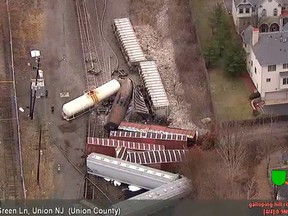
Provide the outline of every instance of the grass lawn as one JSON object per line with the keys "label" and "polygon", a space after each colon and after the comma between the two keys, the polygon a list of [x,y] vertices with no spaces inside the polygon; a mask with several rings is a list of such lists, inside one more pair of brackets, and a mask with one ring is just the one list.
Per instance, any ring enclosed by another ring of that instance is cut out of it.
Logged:
{"label": "grass lawn", "polygon": [[[215,107],[215,113],[220,121],[227,120],[232,120],[249,119],[253,118],[252,111],[250,104],[249,98],[250,94],[245,84],[241,78],[230,78],[225,75],[223,71],[219,70],[217,71],[213,70],[208,70],[209,75],[210,79],[210,83],[212,98]],[[195,21],[197,32],[201,44],[202,50],[211,38],[212,34],[210,25],[209,16],[210,16],[214,6],[218,3],[223,3],[223,0],[216,0],[208,2],[204,0],[191,0],[192,14]]]}
{"label": "grass lawn", "polygon": [[215,111],[219,120],[236,120],[249,119],[253,118],[252,110],[249,99],[250,94],[243,80],[239,78],[234,78],[226,76],[224,72],[220,70],[215,69],[209,71],[210,79],[210,83],[212,98],[214,105]]}
{"label": "grass lawn", "polygon": [[209,18],[213,9],[214,5],[218,3],[223,3],[223,1],[221,0],[205,1],[207,0],[190,0],[190,1],[192,8],[191,12],[196,25],[198,37],[199,37],[201,43],[201,47],[204,48],[206,43],[209,41],[212,35]]}

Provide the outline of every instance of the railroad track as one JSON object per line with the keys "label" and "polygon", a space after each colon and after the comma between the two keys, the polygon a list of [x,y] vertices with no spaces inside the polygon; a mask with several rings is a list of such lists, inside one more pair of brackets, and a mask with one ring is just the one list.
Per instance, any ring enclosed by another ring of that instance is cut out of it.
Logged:
{"label": "railroad track", "polygon": [[3,86],[6,84],[1,84],[0,87],[1,94],[4,94],[1,96],[0,119],[0,129],[1,133],[0,140],[0,147],[3,154],[1,155],[2,159],[2,172],[3,177],[0,182],[0,198],[2,197],[6,199],[17,199],[21,198],[20,193],[20,180],[17,169],[18,162],[16,156],[17,149],[14,125],[15,123],[12,114],[13,111],[11,105],[11,100],[9,92],[11,92],[11,86]]}
{"label": "railroad track", "polygon": [[95,44],[92,37],[92,30],[88,15],[87,7],[85,1],[81,1],[77,0],[75,1],[76,5],[77,17],[78,21],[80,36],[83,55],[83,58],[86,76],[87,84],[88,89],[90,89],[97,86],[99,79],[99,77],[96,78],[96,74],[102,73],[102,69],[100,65],[99,64],[100,59],[99,58],[98,52],[96,50]]}
{"label": "railroad track", "polygon": [[[99,35],[101,35],[104,42],[110,51],[111,51],[112,54],[113,55],[108,57],[108,61],[106,65],[106,70],[107,68],[108,72],[106,75],[107,79],[110,79],[111,77],[111,73],[119,68],[119,60],[116,54],[108,42],[104,32],[103,29],[104,22],[104,18],[106,13],[107,7],[107,0],[94,0],[94,6],[98,22],[98,25]],[[113,57],[115,62],[114,68],[113,66],[112,68],[111,62],[111,57]],[[102,8],[102,12],[101,14],[98,10],[98,7],[100,11]],[[100,19],[99,21],[99,17],[101,17]],[[104,53],[104,51],[101,52]],[[103,43],[102,46],[103,48]]]}
{"label": "railroad track", "polygon": [[[19,122],[17,106],[18,108],[15,83],[13,45],[11,27],[11,21],[9,7],[9,0],[6,0],[6,13],[3,17],[7,17],[7,20],[3,19],[1,25],[0,50],[0,75],[2,82],[0,84],[0,126],[0,152],[1,154],[0,159],[1,163],[0,170],[0,199],[26,199],[26,194],[22,163],[22,153],[20,139]],[[6,49],[3,48],[7,45]],[[5,67],[6,65],[10,67]]]}
{"label": "railroad track", "polygon": [[[105,16],[107,4],[106,0],[91,1],[81,0],[75,0],[80,37],[83,55],[84,66],[87,83],[87,88],[88,90],[102,85],[111,79],[111,67],[110,56],[106,56],[104,50],[104,42],[112,50],[112,54],[114,53],[117,67],[118,69],[118,58],[111,48],[107,41],[103,32],[103,21]],[[103,127],[104,123],[103,118],[105,117],[96,111],[100,108],[101,110],[101,105],[98,105],[96,109],[89,115],[88,126],[87,136],[101,136],[101,134],[104,130]],[[84,185],[84,193],[83,195],[85,199],[95,199],[99,192],[109,200],[108,195],[103,192],[98,186],[89,179],[85,178]],[[94,30],[91,26],[95,26]]]}
{"label": "railroad track", "polygon": [[[106,56],[104,49],[104,42],[109,47],[116,57],[118,65],[118,60],[116,55],[109,45],[105,36],[103,32],[103,22],[106,10],[106,0],[102,1],[91,1],[87,2],[85,1],[75,0],[79,29],[84,63],[88,89],[99,86],[103,84],[108,81],[111,77],[111,71],[110,56]],[[91,26],[97,26],[96,31]],[[98,11],[101,10],[102,12]]]}
{"label": "railroad track", "polygon": [[84,185],[84,193],[83,195],[84,199],[88,199],[92,200],[96,199],[96,195],[97,191],[96,191],[94,186],[91,182],[86,179],[85,178]]}

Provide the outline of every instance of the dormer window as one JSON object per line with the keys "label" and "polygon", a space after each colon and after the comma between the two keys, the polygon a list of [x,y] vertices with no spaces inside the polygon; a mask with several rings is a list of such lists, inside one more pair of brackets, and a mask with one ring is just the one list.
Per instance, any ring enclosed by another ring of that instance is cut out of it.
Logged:
{"label": "dormer window", "polygon": [[245,13],[250,13],[250,8],[245,8]]}
{"label": "dormer window", "polygon": [[240,8],[239,11],[240,14],[243,14],[243,8]]}
{"label": "dormer window", "polygon": [[275,8],[273,11],[273,16],[277,16],[278,14],[278,10]]}

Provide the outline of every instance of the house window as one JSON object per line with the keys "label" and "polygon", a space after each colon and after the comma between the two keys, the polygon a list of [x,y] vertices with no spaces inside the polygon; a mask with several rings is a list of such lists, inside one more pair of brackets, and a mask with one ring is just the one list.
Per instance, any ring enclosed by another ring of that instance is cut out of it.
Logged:
{"label": "house window", "polygon": [[270,82],[271,80],[271,78],[267,78],[266,81],[266,82]]}
{"label": "house window", "polygon": [[288,78],[283,78],[283,82],[282,80],[283,85],[287,85],[288,83]]}
{"label": "house window", "polygon": [[273,11],[273,15],[276,16],[278,15],[278,10],[275,8]]}
{"label": "house window", "polygon": [[243,12],[243,8],[240,8],[239,11],[240,14],[244,13]]}
{"label": "house window", "polygon": [[262,12],[261,16],[262,14],[262,16],[266,16],[266,9],[263,9]]}
{"label": "house window", "polygon": [[283,7],[280,9],[284,10],[287,8]]}
{"label": "house window", "polygon": [[269,65],[268,68],[269,73],[271,71],[276,71],[276,65]]}
{"label": "house window", "polygon": [[245,8],[245,13],[250,13],[250,8]]}
{"label": "house window", "polygon": [[253,60],[251,60],[251,66],[253,66]]}
{"label": "house window", "polygon": [[252,11],[253,12],[255,12],[255,8],[253,6]]}
{"label": "house window", "polygon": [[287,69],[288,67],[288,63],[284,63],[286,64],[283,64],[283,69]]}
{"label": "house window", "polygon": [[244,19],[242,24],[245,25],[246,25],[246,21]]}
{"label": "house window", "polygon": [[257,70],[255,66],[254,70],[255,74],[257,74]]}

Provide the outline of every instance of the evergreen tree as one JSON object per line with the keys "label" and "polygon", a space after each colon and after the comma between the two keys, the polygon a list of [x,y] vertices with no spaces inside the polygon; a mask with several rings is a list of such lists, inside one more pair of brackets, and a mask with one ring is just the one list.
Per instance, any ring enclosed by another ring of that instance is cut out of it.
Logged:
{"label": "evergreen tree", "polygon": [[239,76],[244,71],[246,66],[245,57],[245,53],[242,47],[236,43],[232,41],[228,43],[226,49],[225,48],[224,63],[224,68],[227,73],[232,76]]}
{"label": "evergreen tree", "polygon": [[210,43],[207,48],[206,48],[204,52],[204,56],[206,61],[207,67],[215,66],[218,62],[220,55],[220,49],[218,41],[214,38]]}
{"label": "evergreen tree", "polygon": [[209,18],[210,25],[212,29],[212,33],[214,34],[217,28],[222,22],[222,20],[225,15],[225,11],[221,4],[219,3],[218,2],[211,12],[211,16]]}

